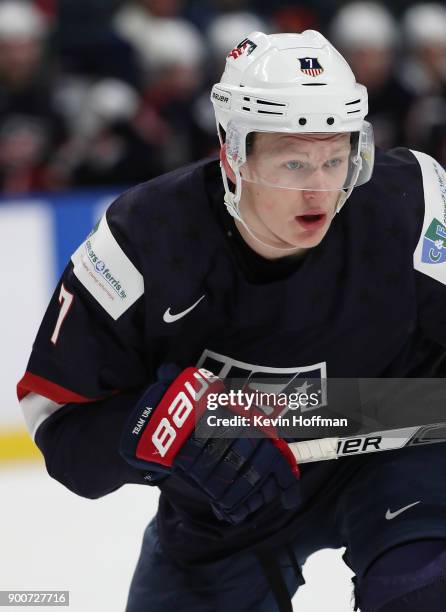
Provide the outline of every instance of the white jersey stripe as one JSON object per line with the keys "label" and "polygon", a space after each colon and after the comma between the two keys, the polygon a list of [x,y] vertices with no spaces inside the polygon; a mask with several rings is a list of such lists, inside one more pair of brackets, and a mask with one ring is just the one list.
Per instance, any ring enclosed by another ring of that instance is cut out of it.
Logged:
{"label": "white jersey stripe", "polygon": [[20,402],[20,403],[28,430],[31,436],[34,440],[37,429],[45,420],[65,404],[59,404],[50,400],[47,398],[31,392],[24,397]]}

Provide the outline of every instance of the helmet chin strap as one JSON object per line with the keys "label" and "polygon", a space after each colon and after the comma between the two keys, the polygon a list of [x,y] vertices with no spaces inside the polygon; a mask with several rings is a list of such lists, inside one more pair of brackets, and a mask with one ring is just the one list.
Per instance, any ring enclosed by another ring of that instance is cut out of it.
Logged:
{"label": "helmet chin strap", "polygon": [[[288,252],[295,251],[300,247],[279,247],[268,244],[256,236],[241,216],[239,205],[241,196],[242,182],[240,173],[238,168],[233,170],[236,181],[235,186],[236,186],[235,193],[232,192],[229,186],[226,172],[222,163],[220,163],[222,177],[225,190],[224,202],[229,214],[240,222],[252,238],[264,246],[271,249],[282,252]],[[339,212],[353,190],[353,185],[346,192],[341,191],[337,201],[335,214]],[[360,170],[360,164],[356,171],[355,182]]]}

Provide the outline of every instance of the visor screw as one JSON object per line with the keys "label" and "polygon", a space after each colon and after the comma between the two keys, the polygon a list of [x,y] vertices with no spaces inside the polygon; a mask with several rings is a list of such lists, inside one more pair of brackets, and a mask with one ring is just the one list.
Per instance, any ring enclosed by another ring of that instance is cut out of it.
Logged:
{"label": "visor screw", "polygon": [[327,120],[327,124],[329,125],[333,125],[335,121],[333,117],[329,117]]}
{"label": "visor screw", "polygon": [[300,118],[299,121],[299,125],[303,126],[306,125],[307,122],[306,118]]}

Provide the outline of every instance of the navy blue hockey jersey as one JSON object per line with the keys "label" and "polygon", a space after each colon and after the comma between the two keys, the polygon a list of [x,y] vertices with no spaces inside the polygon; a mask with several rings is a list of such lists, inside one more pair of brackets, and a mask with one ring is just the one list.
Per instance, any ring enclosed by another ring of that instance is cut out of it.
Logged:
{"label": "navy blue hockey jersey", "polygon": [[[259,373],[294,377],[304,383],[308,379],[432,376],[445,351],[446,339],[446,180],[444,170],[430,157],[404,149],[378,154],[372,181],[355,190],[320,244],[303,257],[266,261],[245,246],[223,205],[223,190],[217,160],[206,160],[134,187],[118,198],[72,257],[53,296],[37,336],[26,372],[17,389],[28,426],[44,455],[49,473],[77,494],[93,498],[107,494],[126,483],[145,483],[143,475],[125,463],[117,451],[122,426],[142,391],[154,380],[161,362],[204,366],[220,376],[246,378]],[[291,532],[298,515],[273,503],[239,527],[218,522],[201,494],[172,476],[162,484],[159,517],[162,541],[181,561],[211,558]],[[326,490],[334,473],[340,475],[346,464],[341,460],[302,466],[302,486],[306,500],[313,500],[322,486]]]}

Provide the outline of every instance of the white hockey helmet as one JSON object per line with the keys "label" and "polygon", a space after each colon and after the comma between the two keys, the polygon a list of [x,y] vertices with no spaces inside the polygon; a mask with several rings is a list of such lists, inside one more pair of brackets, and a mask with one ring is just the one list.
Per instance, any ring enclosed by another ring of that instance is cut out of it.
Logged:
{"label": "white hockey helmet", "polygon": [[[226,204],[230,213],[242,221],[238,205],[240,199],[243,176],[243,166],[247,161],[246,136],[254,132],[264,132],[298,134],[350,133],[351,150],[345,180],[335,188],[339,193],[338,212],[355,186],[363,184],[371,178],[374,158],[373,128],[364,119],[368,111],[367,89],[356,82],[354,75],[347,62],[325,37],[316,31],[308,30],[300,34],[277,34],[267,35],[261,32],[252,32],[227,55],[225,69],[220,82],[214,85],[211,93],[222,150],[222,172],[226,195]],[[259,175],[255,180],[279,188],[312,190],[308,183],[284,184],[280,180],[272,182]],[[235,174],[235,193],[228,187],[227,172]]]}

